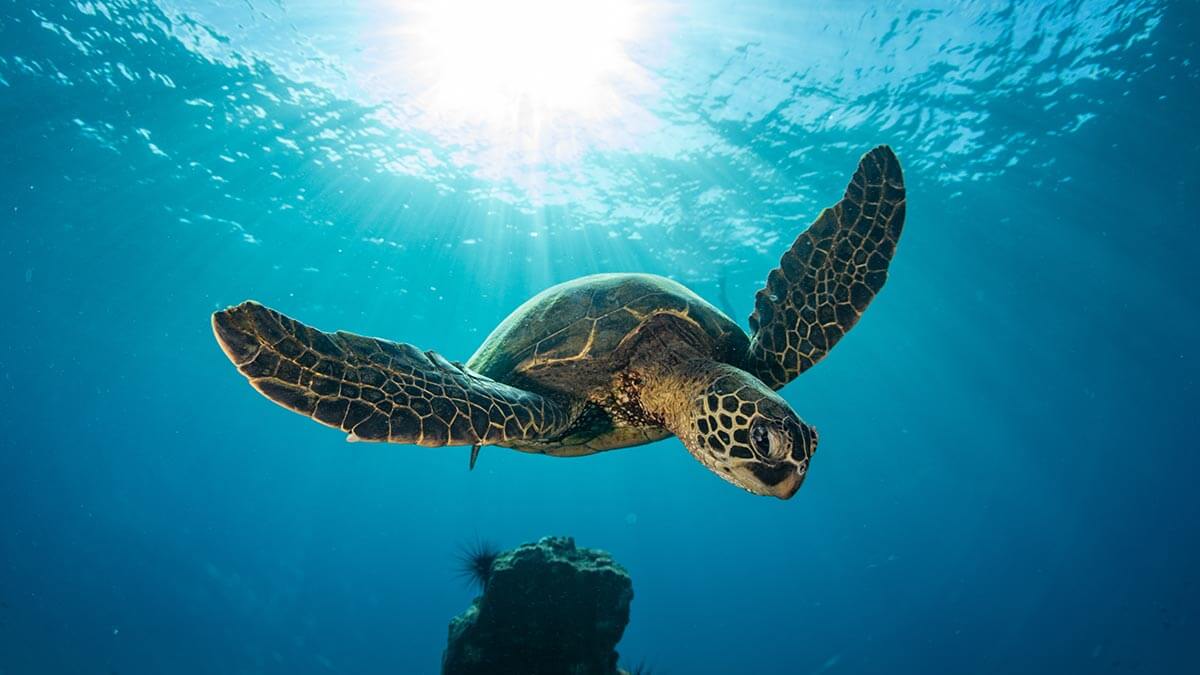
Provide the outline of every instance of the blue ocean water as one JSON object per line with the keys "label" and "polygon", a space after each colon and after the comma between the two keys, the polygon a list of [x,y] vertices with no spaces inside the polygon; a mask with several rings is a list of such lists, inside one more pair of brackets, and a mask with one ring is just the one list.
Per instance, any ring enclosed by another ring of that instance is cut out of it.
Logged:
{"label": "blue ocean water", "polygon": [[[0,10],[0,290],[5,306],[0,371],[0,674],[436,673],[449,621],[474,595],[455,575],[457,547],[480,536],[510,547],[552,533],[610,551],[632,574],[636,596],[620,654],[663,673],[1190,672],[1198,667],[1198,398],[1200,143],[1196,3],[1151,1],[625,2],[611,42],[561,37],[571,25],[509,23],[529,2],[494,8],[460,3],[446,16],[435,3],[256,0],[2,0]],[[520,302],[548,285],[595,272],[646,271],[676,278],[745,322],[756,291],[793,238],[840,195],[859,155],[880,142],[894,147],[906,169],[909,220],[885,290],[831,356],[782,391],[823,440],[804,488],[789,502],[749,495],[713,477],[674,440],[584,458],[554,459],[487,447],[470,473],[466,449],[357,444],[262,400],[231,367],[211,337],[210,312],[251,297],[319,327],[389,337],[462,359]],[[584,15],[597,34],[614,12]],[[571,57],[582,40],[596,57]]]}

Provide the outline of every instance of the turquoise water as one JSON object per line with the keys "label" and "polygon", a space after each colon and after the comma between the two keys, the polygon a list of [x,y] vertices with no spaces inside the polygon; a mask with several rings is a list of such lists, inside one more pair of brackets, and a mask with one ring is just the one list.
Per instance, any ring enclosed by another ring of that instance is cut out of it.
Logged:
{"label": "turquoise water", "polygon": [[[453,563],[458,546],[479,536],[510,546],[555,533],[610,552],[632,572],[636,597],[620,654],[664,673],[1183,672],[1198,667],[1197,505],[1198,155],[1197,8],[1193,2],[1046,2],[626,3],[623,12],[582,13],[584,25],[614,37],[599,44],[577,26],[510,22],[525,5],[441,15],[436,3],[186,0],[86,2],[0,1],[0,286],[5,306],[0,375],[0,673],[436,673],[449,619],[472,600]],[[646,271],[676,278],[745,322],[766,275],[795,236],[841,193],[859,155],[880,142],[894,147],[906,169],[909,220],[886,289],[829,357],[782,392],[822,438],[805,487],[789,502],[749,495],[713,477],[674,440],[584,458],[556,459],[485,447],[472,473],[466,449],[357,444],[262,400],[231,367],[211,337],[210,312],[251,297],[316,326],[389,337],[464,360],[509,311],[548,285],[595,272]]]}

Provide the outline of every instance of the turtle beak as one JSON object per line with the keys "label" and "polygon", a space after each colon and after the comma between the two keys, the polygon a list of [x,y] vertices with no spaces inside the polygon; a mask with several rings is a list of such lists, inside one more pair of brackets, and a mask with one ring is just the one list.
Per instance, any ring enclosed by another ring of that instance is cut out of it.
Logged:
{"label": "turtle beak", "polygon": [[794,461],[789,459],[777,462],[761,462],[749,463],[745,465],[753,476],[754,480],[737,483],[742,487],[755,494],[766,496],[773,496],[783,500],[789,499],[797,493],[806,478],[808,466],[808,460]]}
{"label": "turtle beak", "polygon": [[818,435],[815,428],[797,420],[789,424],[791,431],[792,439],[790,456],[785,456],[777,466],[781,469],[785,467],[793,469],[780,481],[770,486],[768,494],[784,500],[789,499],[796,494],[804,482],[808,471],[811,458],[815,452],[818,441]]}
{"label": "turtle beak", "polygon": [[774,496],[782,500],[788,500],[796,494],[802,485],[806,477],[807,473],[808,462],[804,461],[800,467],[798,467],[796,473],[774,487],[771,493]]}

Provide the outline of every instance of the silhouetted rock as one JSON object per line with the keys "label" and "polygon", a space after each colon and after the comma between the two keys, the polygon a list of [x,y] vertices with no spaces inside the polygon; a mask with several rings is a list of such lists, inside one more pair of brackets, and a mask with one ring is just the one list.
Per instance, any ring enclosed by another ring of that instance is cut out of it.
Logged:
{"label": "silhouetted rock", "polygon": [[470,608],[450,622],[448,644],[443,657],[443,675],[617,675],[617,645],[628,622],[633,591],[629,574],[604,551],[576,548],[572,537],[546,537],[534,544],[526,544],[496,557],[482,595],[474,600]]}

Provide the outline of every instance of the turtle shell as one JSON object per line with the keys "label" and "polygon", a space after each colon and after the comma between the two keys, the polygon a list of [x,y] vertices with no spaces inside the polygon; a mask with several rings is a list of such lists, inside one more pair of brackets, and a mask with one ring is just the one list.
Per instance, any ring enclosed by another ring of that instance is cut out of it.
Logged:
{"label": "turtle shell", "polygon": [[496,380],[538,391],[549,391],[586,398],[595,388],[609,386],[613,373],[624,366],[622,350],[648,331],[667,330],[688,333],[693,345],[709,352],[713,359],[741,366],[748,348],[748,339],[742,329],[719,310],[682,285],[667,278],[645,274],[604,274],[588,276],[554,286],[528,300],[497,326],[467,363],[470,368]]}

